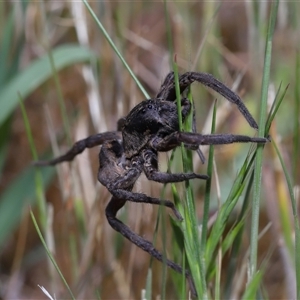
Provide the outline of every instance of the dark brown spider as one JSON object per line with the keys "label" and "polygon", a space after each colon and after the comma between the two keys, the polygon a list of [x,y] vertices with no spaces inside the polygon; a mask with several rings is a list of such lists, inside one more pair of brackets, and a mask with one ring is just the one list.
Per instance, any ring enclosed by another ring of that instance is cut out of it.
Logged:
{"label": "dark brown spider", "polygon": [[[223,134],[213,134],[203,135],[195,132],[195,127],[192,133],[179,132],[179,128],[174,78],[174,73],[169,73],[155,98],[143,101],[134,107],[125,118],[120,119],[118,123],[120,130],[96,134],[75,143],[73,147],[65,154],[52,160],[34,162],[38,166],[53,165],[66,161],[70,161],[86,148],[102,145],[99,155],[99,165],[98,180],[112,193],[112,198],[108,204],[105,211],[108,222],[116,230],[133,243],[160,261],[164,261],[171,268],[180,273],[184,272],[181,266],[165,258],[152,244],[135,233],[116,217],[117,212],[128,201],[161,205],[171,208],[177,219],[183,220],[171,201],[153,198],[141,193],[132,193],[132,188],[143,171],[149,180],[163,183],[180,182],[191,179],[208,179],[207,175],[201,175],[193,173],[179,173],[175,174],[159,172],[157,153],[171,150],[183,143],[185,147],[198,151],[202,160],[204,156],[199,149],[199,145],[215,145],[235,143],[266,143],[268,139],[241,135]],[[236,105],[251,127],[258,129],[257,124],[240,98],[232,91],[222,83],[209,74],[194,72],[188,72],[179,77],[180,92],[183,93],[195,80],[214,90]],[[191,111],[191,104],[184,96],[181,100],[183,123]],[[196,293],[191,276],[188,271],[184,271],[189,282],[192,293]]]}

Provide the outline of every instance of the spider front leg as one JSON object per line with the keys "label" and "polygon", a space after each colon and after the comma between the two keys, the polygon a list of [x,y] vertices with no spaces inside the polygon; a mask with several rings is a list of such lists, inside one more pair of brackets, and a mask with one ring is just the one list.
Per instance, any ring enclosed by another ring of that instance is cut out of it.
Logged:
{"label": "spider front leg", "polygon": [[126,200],[118,198],[114,196],[110,201],[107,206],[105,211],[107,219],[112,228],[123,235],[127,239],[141,249],[145,251],[158,260],[162,262],[168,264],[166,265],[181,274],[184,273],[189,283],[190,288],[193,295],[196,296],[196,291],[193,280],[190,274],[187,270],[183,270],[181,266],[164,257],[153,245],[151,242],[143,238],[137,234],[132,231],[131,229],[118,219],[116,217],[118,210],[126,204]]}
{"label": "spider front leg", "polygon": [[87,148],[91,148],[100,145],[102,145],[105,141],[110,140],[121,139],[121,132],[115,131],[110,132],[101,133],[93,135],[92,135],[82,140],[77,141],[72,147],[71,149],[64,154],[56,158],[49,160],[41,161],[37,161],[33,163],[34,165],[39,166],[55,165],[62,162],[68,161],[72,161],[75,157],[76,156],[81,153]]}
{"label": "spider front leg", "polygon": [[243,102],[240,97],[224,84],[220,81],[216,79],[213,75],[207,73],[195,72],[188,72],[180,76],[179,80],[181,89],[185,89],[191,84],[196,81],[210,88],[218,93],[232,103],[236,105],[249,124],[253,128],[258,129],[258,125]]}
{"label": "spider front leg", "polygon": [[[195,72],[187,72],[179,76],[180,93],[184,92],[194,81],[198,82],[210,88],[218,93],[227,99],[227,100],[236,105],[249,124],[253,128],[258,129],[258,125],[243,102],[242,102],[241,98],[224,84],[218,80],[212,75],[207,73]],[[175,101],[176,99],[175,83],[174,78],[174,72],[170,72],[166,77],[156,97],[169,101]]]}
{"label": "spider front leg", "polygon": [[237,143],[247,143],[251,142],[264,144],[270,140],[266,138],[255,137],[251,137],[243,135],[223,134],[211,134],[205,135],[194,133],[179,132],[175,132],[163,139],[159,139],[153,140],[152,145],[153,148],[158,151],[168,151],[173,149],[177,147],[183,142],[185,146],[206,145],[219,145]]}

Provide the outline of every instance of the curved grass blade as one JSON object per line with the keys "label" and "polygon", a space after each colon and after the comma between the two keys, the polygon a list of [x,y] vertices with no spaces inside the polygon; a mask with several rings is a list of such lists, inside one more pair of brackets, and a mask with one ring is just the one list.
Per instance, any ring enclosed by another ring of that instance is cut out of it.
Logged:
{"label": "curved grass blade", "polygon": [[273,103],[270,111],[269,114],[266,124],[265,129],[265,135],[269,135],[268,134],[270,130],[271,125],[284,98],[286,93],[289,86],[288,84],[285,89],[281,95],[279,99],[279,93],[281,85],[280,86],[276,95],[275,99]]}
{"label": "curved grass blade", "polygon": [[[43,189],[43,183],[41,173],[39,169],[35,168],[35,175],[34,177],[36,185],[36,193],[37,203],[39,210],[39,220],[42,225],[43,233],[46,228],[47,221],[46,202],[46,201]],[[27,136],[32,154],[33,159],[37,161],[38,157],[33,138],[28,117],[20,95],[19,94],[20,105],[24,122]]]}
{"label": "curved grass blade", "polygon": [[261,271],[257,271],[253,276],[251,280],[248,284],[246,289],[241,299],[244,300],[253,299],[257,299],[257,292],[262,280],[263,274],[263,272]]}
{"label": "curved grass blade", "polygon": [[248,179],[247,187],[243,202],[242,207],[237,220],[238,224],[242,224],[242,228],[238,232],[236,237],[232,244],[231,249],[231,258],[226,272],[227,276],[225,284],[224,293],[224,298],[230,298],[231,293],[234,286],[234,275],[238,266],[237,265],[238,261],[237,258],[240,252],[241,247],[242,243],[245,224],[244,220],[245,220],[250,210],[250,195],[253,185],[254,173],[252,169],[249,181]]}
{"label": "curved grass blade", "polygon": [[59,268],[53,256],[46,243],[40,230],[32,210],[30,210],[30,214],[35,227],[37,232],[44,247],[46,251],[49,258],[53,264],[58,273],[67,289],[72,299],[75,300],[75,298],[67,282]]}
{"label": "curved grass blade", "polygon": [[[48,79],[53,76],[53,74],[49,60],[48,54],[45,55],[37,59],[33,62],[25,69],[16,76],[9,82],[6,85],[0,92],[0,127],[19,104],[18,91],[24,98],[27,96]],[[72,45],[67,45],[65,46],[61,46],[53,50],[52,51],[53,57],[57,70],[60,70],[68,66],[78,63],[87,62],[95,58],[95,54],[89,50],[80,46]]]}
{"label": "curved grass blade", "polygon": [[252,169],[256,152],[254,152],[251,156],[247,156],[244,163],[235,180],[232,187],[231,191],[226,200],[219,210],[217,218],[211,230],[211,232],[207,242],[206,253],[206,258],[208,269],[208,274],[210,274],[211,265],[215,263],[214,262],[216,252],[216,248],[225,229],[226,223],[231,213],[235,207],[241,195],[244,190],[246,183],[246,179],[248,178],[249,174]]}

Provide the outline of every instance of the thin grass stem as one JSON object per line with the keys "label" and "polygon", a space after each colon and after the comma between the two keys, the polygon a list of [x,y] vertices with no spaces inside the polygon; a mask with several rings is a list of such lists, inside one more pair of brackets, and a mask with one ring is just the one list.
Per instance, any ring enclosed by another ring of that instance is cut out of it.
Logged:
{"label": "thin grass stem", "polygon": [[[255,162],[254,179],[254,192],[252,206],[251,235],[250,233],[250,253],[249,274],[248,283],[252,281],[256,273],[257,263],[258,239],[259,218],[260,206],[261,184],[262,172],[263,150],[264,146],[258,144]],[[272,48],[272,41],[275,25],[276,18],[278,9],[279,1],[272,2],[271,7],[271,11],[268,30],[266,44],[264,67],[262,84],[260,109],[259,126],[258,134],[260,137],[264,137],[266,117],[267,107],[268,89],[269,83],[270,71]]]}
{"label": "thin grass stem", "polygon": [[300,52],[298,49],[296,56],[296,61],[295,80],[296,84],[295,85],[295,101],[294,118],[294,122],[293,143],[293,160],[292,158],[293,164],[292,163],[293,168],[293,177],[292,177],[294,182],[297,182],[299,165],[300,139],[300,118],[299,120],[300,112],[300,87],[299,83],[300,77]]}
{"label": "thin grass stem", "polygon": [[96,15],[91,7],[86,0],[82,0],[91,15],[97,24],[107,41],[120,59],[124,66],[127,70],[141,91],[145,97],[145,98],[149,99],[150,97],[146,90],[144,88],[131,69],[125,60],[115,44],[106,30]]}
{"label": "thin grass stem", "polygon": [[[206,181],[206,185],[204,199],[203,214],[201,230],[200,256],[201,267],[200,271],[201,281],[203,281],[205,285],[207,285],[206,280],[206,271],[207,267],[205,261],[206,263],[206,249],[207,237],[208,227],[209,213],[210,205],[211,191],[211,187],[213,171],[214,146],[212,144],[209,148],[209,153],[207,167],[207,174],[210,178]],[[211,128],[211,133],[214,134],[216,127],[216,117],[217,101],[215,101],[213,109],[212,123]]]}
{"label": "thin grass stem", "polygon": [[276,115],[279,108],[284,98],[286,93],[289,86],[288,84],[285,89],[280,97],[281,98],[277,98],[279,97],[279,93],[280,87],[279,88],[274,101],[271,108],[268,119],[267,118],[265,133],[267,136],[271,127],[272,121],[274,120],[275,116]]}
{"label": "thin grass stem", "polygon": [[[37,199],[37,203],[39,211],[39,220],[42,226],[43,232],[45,232],[46,228],[47,221],[46,202],[46,201],[43,189],[43,181],[42,177],[41,172],[38,168],[35,168],[35,173],[34,177],[35,181],[35,191]],[[19,93],[19,101],[23,119],[24,121],[27,138],[29,142],[30,147],[33,159],[36,160],[38,159],[38,155],[35,146],[33,138],[29,120],[22,99],[21,95]]]}
{"label": "thin grass stem", "polygon": [[[209,154],[207,166],[207,174],[209,178],[206,182],[206,186],[204,198],[203,217],[202,223],[201,238],[201,251],[202,255],[204,255],[206,247],[207,233],[207,227],[209,216],[210,199],[211,195],[211,187],[213,171],[214,146],[212,144],[209,148]],[[213,116],[211,130],[211,134],[215,133],[216,125],[216,102],[215,100],[213,111]]]}
{"label": "thin grass stem", "polygon": [[48,256],[53,264],[59,275],[64,284],[68,291],[72,299],[75,300],[75,298],[68,284],[56,262],[44,239],[33,213],[31,209],[30,211],[30,214],[35,228],[44,247],[46,251]]}

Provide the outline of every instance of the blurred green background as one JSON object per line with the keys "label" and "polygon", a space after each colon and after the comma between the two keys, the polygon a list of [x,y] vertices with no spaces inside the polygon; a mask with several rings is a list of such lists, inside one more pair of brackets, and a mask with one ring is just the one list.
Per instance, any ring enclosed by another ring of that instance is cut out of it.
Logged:
{"label": "blurred green background", "polygon": [[[141,299],[151,258],[111,229],[105,218],[104,210],[110,196],[107,190],[96,181],[99,149],[87,150],[74,163],[35,171],[31,164],[33,159],[19,103],[22,98],[28,116],[34,142],[39,158],[53,156],[63,152],[77,140],[98,132],[116,129],[116,121],[145,98],[142,94],[102,34],[83,3],[76,1],[23,1],[15,2],[1,1],[0,6],[0,211],[0,299],[39,299],[46,298],[38,286],[43,286],[58,299],[69,297],[64,286],[49,260],[32,223],[29,212],[30,206],[41,224],[49,247],[77,299]],[[209,72],[236,91],[257,120],[259,106],[266,33],[271,2],[233,1],[167,2],[174,50],[180,72],[193,71]],[[125,59],[150,95],[154,97],[170,68],[166,20],[163,3],[146,1],[98,1],[89,3]],[[279,7],[273,43],[269,96],[271,104],[281,83],[283,88],[290,85],[271,129],[271,136],[278,144],[293,182],[295,196],[299,195],[299,60],[300,25],[297,16],[300,11],[300,3],[281,1]],[[282,234],[285,228],[292,228],[292,214],[285,180],[273,148],[267,144],[263,170],[260,230],[264,233],[259,241],[259,262],[265,262],[262,284],[263,296],[269,299],[286,299],[295,296],[295,271]],[[216,146],[215,157],[218,180],[214,180],[211,207],[212,225],[219,201],[226,199],[238,170],[247,154],[250,145]],[[230,252],[223,258],[221,281],[221,297],[238,299],[245,288],[249,241],[249,227],[246,219],[242,243],[237,259],[237,268],[227,279]],[[158,209],[150,206],[127,203],[119,215],[122,220],[143,237],[153,240]],[[223,99],[218,99],[217,132],[254,135],[253,131],[239,114],[238,110]],[[195,83],[192,89],[196,110],[198,131],[209,133],[211,123],[210,111],[216,95]],[[161,185],[150,183],[143,177],[136,185],[136,190],[160,198]],[[161,265],[155,261],[153,265],[152,299],[157,299],[161,292]],[[202,219],[203,183],[194,182],[197,216]],[[171,227],[167,224],[167,254],[172,260],[178,251],[174,244]],[[178,298],[171,273],[166,288],[167,299]],[[195,157],[195,172],[205,173],[206,169]],[[161,154],[160,168],[166,171],[166,154]],[[228,221],[228,230],[235,221],[235,213]],[[165,199],[172,197],[168,187]],[[291,218],[283,220],[282,211]],[[161,249],[161,237],[156,244]]]}

